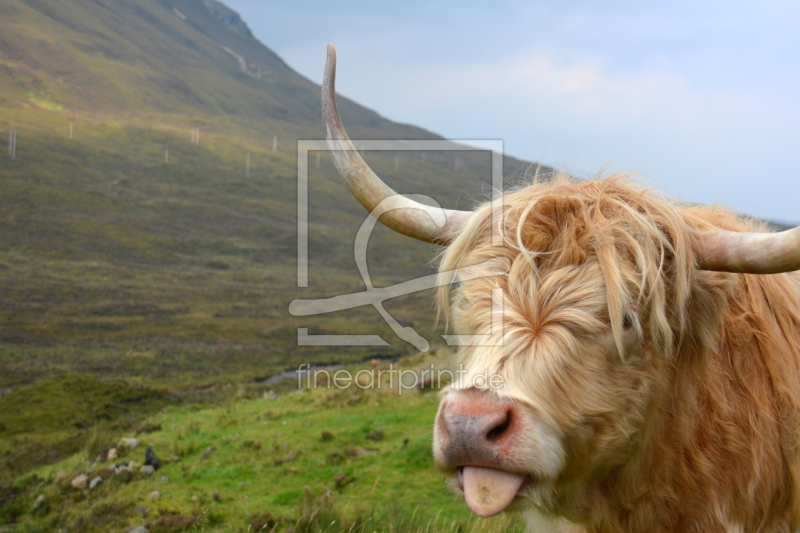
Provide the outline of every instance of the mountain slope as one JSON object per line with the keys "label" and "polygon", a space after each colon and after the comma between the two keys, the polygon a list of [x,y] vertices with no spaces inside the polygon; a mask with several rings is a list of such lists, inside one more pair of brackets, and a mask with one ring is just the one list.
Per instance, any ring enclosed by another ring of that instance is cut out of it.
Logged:
{"label": "mountain slope", "polygon": [[[55,406],[15,403],[16,420],[30,419],[39,409],[52,415],[75,405],[50,391],[55,382],[104,389],[112,377],[130,382],[130,402],[139,402],[139,388],[184,389],[178,397],[191,399],[211,389],[224,393],[226,384],[257,381],[304,364],[350,363],[376,358],[395,358],[416,350],[397,337],[372,306],[312,317],[292,317],[287,309],[294,298],[320,298],[365,290],[353,257],[353,239],[366,214],[343,184],[325,153],[309,153],[309,287],[297,288],[297,140],[321,138],[319,88],[295,72],[255,39],[237,15],[213,0],[5,0],[0,3],[0,139],[16,139],[16,150],[0,152],[0,393],[41,390]],[[490,156],[484,152],[368,152],[365,158],[398,191],[433,195],[446,207],[470,208],[472,198],[483,198],[490,173]],[[0,485],[17,475],[88,445],[105,424],[133,423],[113,409],[76,425],[30,428],[19,433],[0,424]],[[377,288],[431,272],[431,247],[378,227],[369,243],[369,268]],[[433,139],[439,137],[418,127],[393,123],[347,99],[340,99],[340,110],[353,138]],[[430,293],[417,293],[386,301],[385,308],[399,323],[440,345]],[[298,327],[312,334],[379,334],[388,345],[360,347],[298,346]],[[507,159],[507,169],[514,173],[523,164]],[[6,506],[8,491],[0,487],[0,507]],[[160,405],[161,400],[138,409],[139,415]]]}
{"label": "mountain slope", "polygon": [[[212,0],[71,0],[64,2],[49,0],[9,0],[0,5],[0,103],[3,107],[33,105],[50,109],[86,113],[162,113],[213,116],[236,116],[259,120],[290,122],[295,125],[319,124],[319,88],[290,68],[275,54],[256,40],[235,12]],[[417,128],[395,125],[373,112],[345,100],[341,109],[353,127],[381,128],[384,135],[424,138],[433,136]]]}
{"label": "mountain slope", "polygon": [[[319,87],[296,73],[252,36],[239,16],[214,0],[10,0],[0,3],[0,122],[17,131],[16,158],[0,158],[0,389],[54,374],[84,372],[163,383],[253,379],[298,365],[400,355],[414,349],[396,337],[372,307],[298,319],[287,314],[291,299],[323,297],[364,289],[353,259],[352,239],[365,216],[324,153],[309,155],[310,255],[309,288],[297,289],[297,139],[320,139]],[[471,198],[484,198],[491,167],[488,152],[368,152],[365,157],[397,191],[433,195],[446,207],[471,208]],[[380,228],[371,239],[369,261],[377,287],[430,272],[431,248]],[[434,139],[440,137],[413,126],[396,124],[346,99],[340,99],[342,116],[354,138]],[[400,321],[435,342],[430,294],[414,294],[387,302],[387,309]],[[378,333],[391,344],[385,347],[297,347],[298,327],[308,327],[311,334]],[[513,173],[524,165],[507,158],[505,168]]]}

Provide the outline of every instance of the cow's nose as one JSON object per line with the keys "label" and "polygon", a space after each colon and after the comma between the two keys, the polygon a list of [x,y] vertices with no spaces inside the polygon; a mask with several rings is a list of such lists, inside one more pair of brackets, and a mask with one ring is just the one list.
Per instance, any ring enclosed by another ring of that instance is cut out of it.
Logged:
{"label": "cow's nose", "polygon": [[436,424],[435,443],[439,452],[438,456],[444,460],[441,466],[448,468],[467,465],[492,466],[503,460],[504,452],[515,442],[520,425],[519,411],[513,403],[501,399],[490,393],[456,394],[445,399],[440,406]]}

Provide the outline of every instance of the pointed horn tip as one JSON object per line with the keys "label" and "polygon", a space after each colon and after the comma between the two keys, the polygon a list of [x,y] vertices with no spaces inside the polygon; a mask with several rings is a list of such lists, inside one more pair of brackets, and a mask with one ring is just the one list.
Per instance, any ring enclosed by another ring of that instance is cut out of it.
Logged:
{"label": "pointed horn tip", "polygon": [[[335,90],[336,62],[336,51],[332,44],[327,45],[327,59],[323,77],[321,102],[323,119],[329,144],[333,150],[334,162],[356,198],[368,211],[372,211],[384,198],[397,194],[371,171],[350,141],[339,116],[336,105]],[[434,216],[432,223],[419,222],[415,216],[409,221],[395,213],[388,215],[387,225],[394,230],[422,241],[443,244],[447,244],[452,238],[441,230],[447,226],[446,220],[442,226]],[[421,204],[417,206],[415,202],[399,211],[408,213],[409,209],[430,212],[429,208]],[[370,196],[369,192],[377,194],[378,198]],[[338,152],[342,157],[335,157]]]}
{"label": "pointed horn tip", "polygon": [[335,48],[330,42],[327,46],[327,55],[323,78],[323,90],[328,86],[332,92],[332,87],[335,83],[336,61],[336,53]]}

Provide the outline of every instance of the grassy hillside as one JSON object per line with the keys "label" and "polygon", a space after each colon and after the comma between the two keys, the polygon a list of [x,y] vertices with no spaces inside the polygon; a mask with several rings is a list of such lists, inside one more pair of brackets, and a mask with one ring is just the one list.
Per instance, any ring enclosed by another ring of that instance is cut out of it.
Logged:
{"label": "grassy hillside", "polygon": [[[308,319],[295,319],[286,312],[290,301],[364,289],[352,259],[352,238],[365,215],[336,175],[325,153],[310,163],[310,287],[301,291],[296,288],[296,142],[320,137],[319,89],[293,71],[254,38],[236,14],[212,0],[136,1],[113,0],[11,1],[0,5],[0,121],[17,133],[16,158],[0,157],[0,337],[0,388],[29,383],[40,377],[74,371],[160,383],[252,379],[307,362],[324,362],[400,355],[409,351],[369,308]],[[399,191],[431,193],[447,206],[469,207],[490,176],[488,153],[419,154],[368,153],[367,158]],[[371,268],[378,284],[394,283],[430,271],[431,248],[380,229],[376,232],[370,254]],[[392,123],[345,99],[341,111],[355,138],[436,138],[419,128]],[[386,349],[297,349],[296,327],[309,327],[311,333],[378,333],[394,344]],[[420,333],[431,337],[429,295],[415,295],[387,303],[399,321],[420,326]],[[200,144],[191,143],[191,129],[200,128]],[[515,173],[522,164],[510,161],[508,168]],[[251,171],[244,171],[248,152]],[[463,161],[456,171],[454,157]]]}
{"label": "grassy hillside", "polygon": [[[138,117],[155,112],[180,120],[237,119],[272,133],[288,132],[306,138],[318,138],[320,117],[319,87],[290,69],[278,56],[255,39],[237,14],[214,0],[7,0],[0,5],[0,109],[40,109],[65,112],[69,117],[92,116]],[[343,98],[339,105],[355,137],[412,138],[437,138],[434,134],[415,127],[390,122],[374,112]]]}
{"label": "grassy hillside", "polygon": [[[413,388],[401,391],[385,379],[372,388],[326,388],[319,381],[310,388],[280,396],[255,386],[240,388],[238,396],[220,407],[193,405],[165,410],[144,422],[136,434],[141,444],[135,449],[120,448],[117,443],[124,437],[134,437],[133,429],[97,432],[89,445],[78,454],[19,479],[0,500],[0,512],[16,521],[16,531],[101,532],[145,525],[151,531],[185,531],[404,532],[515,531],[518,525],[504,517],[485,520],[473,518],[461,499],[448,490],[432,464],[430,431],[437,404],[437,394]],[[152,475],[139,472],[149,444],[165,463]],[[80,475],[104,480],[93,488],[75,487],[72,482]],[[417,359],[400,362],[399,369],[427,367],[430,360]],[[390,367],[350,368],[364,377]],[[110,460],[106,457],[112,447],[120,455]],[[135,460],[132,472],[119,467]],[[293,380],[282,388],[296,386]]]}
{"label": "grassy hillside", "polygon": [[[124,377],[140,377],[156,383],[197,379],[251,379],[306,362],[408,353],[403,342],[382,350],[306,350],[296,347],[296,327],[309,327],[313,333],[360,333],[375,329],[389,341],[396,339],[372,308],[301,319],[287,314],[291,299],[329,296],[364,289],[352,258],[352,239],[364,215],[341,183],[326,155],[310,170],[310,277],[308,289],[296,288],[296,155],[290,151],[259,147],[254,137],[235,137],[224,130],[205,132],[199,147],[171,131],[100,121],[77,124],[73,141],[45,127],[18,129],[17,158],[1,158],[0,223],[0,359],[4,365],[0,386],[15,386],[49,373],[73,370]],[[371,271],[379,287],[430,272],[431,247],[379,229],[374,235],[370,252]],[[476,170],[443,170],[432,155],[424,163],[405,153],[401,169],[413,169],[415,181],[425,181],[425,174],[436,172],[439,178],[430,189],[442,191],[446,185],[472,172],[476,193],[480,195],[480,155],[474,156]],[[416,294],[386,303],[390,311],[405,324],[415,323],[426,337],[432,334],[433,313],[429,294]],[[367,156],[391,179],[394,173],[394,156]],[[45,354],[59,365],[30,365],[30,358]],[[245,148],[251,147],[251,175],[244,176]],[[169,163],[164,164],[164,146],[170,149]]]}
{"label": "grassy hillside", "polygon": [[[260,424],[265,403],[238,397],[236,391],[262,387],[263,379],[304,364],[355,364],[375,358],[387,362],[416,352],[395,335],[372,307],[313,317],[292,317],[287,310],[292,299],[326,297],[365,289],[352,257],[353,238],[365,215],[342,183],[325,153],[309,155],[309,287],[297,288],[297,141],[322,137],[318,87],[300,76],[253,37],[240,17],[215,0],[10,0],[0,3],[0,141],[16,133],[16,152],[0,152],[0,529],[85,531],[114,529],[149,521],[174,531],[192,515],[226,531],[244,530],[255,514],[268,510],[283,526],[297,520],[330,489],[336,494],[330,512],[356,524],[359,515],[371,517],[386,531],[411,530],[435,518],[435,506],[462,526],[440,524],[432,529],[453,531],[466,524],[462,508],[443,491],[425,452],[435,400],[430,394],[398,399],[328,398],[320,393],[284,397],[266,409],[304,430],[291,436],[304,450],[292,466],[276,464],[285,455],[273,424]],[[364,157],[397,191],[432,195],[446,207],[470,208],[474,199],[485,199],[490,172],[489,153],[369,152]],[[86,495],[50,482],[50,472],[102,468],[91,463],[108,443],[159,424],[151,439],[161,453],[182,458],[163,467],[174,486],[150,515],[135,509],[156,480],[136,478]],[[413,241],[379,227],[372,236],[368,263],[376,287],[431,273],[435,247]],[[393,123],[345,98],[339,108],[354,139],[438,139],[436,135],[413,126]],[[418,293],[385,302],[394,318],[439,345],[431,294]],[[390,343],[384,347],[299,347],[296,341],[300,326],[315,334],[378,334]],[[377,423],[388,437],[363,457],[347,456],[347,450],[364,446],[361,428]],[[204,449],[237,440],[220,465],[205,469]],[[374,511],[361,498],[368,482],[381,495]],[[241,481],[254,488],[248,506],[233,496]],[[327,426],[344,428],[330,444],[315,441]],[[525,164],[507,158],[506,174],[516,176]],[[357,485],[336,487],[330,478],[343,474]],[[47,506],[32,507],[40,493],[46,493]],[[212,488],[227,496],[211,505]],[[397,409],[416,414],[398,418]]]}

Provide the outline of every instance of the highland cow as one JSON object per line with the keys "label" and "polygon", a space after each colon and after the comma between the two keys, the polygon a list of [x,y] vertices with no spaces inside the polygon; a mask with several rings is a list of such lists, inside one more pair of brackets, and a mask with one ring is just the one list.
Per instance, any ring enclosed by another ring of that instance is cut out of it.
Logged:
{"label": "highland cow", "polygon": [[[439,211],[397,195],[368,168],[348,139],[337,112],[334,97],[335,51],[330,47],[323,90],[323,114],[335,163],[355,195],[369,212],[388,197],[395,207],[380,218],[387,226],[418,239],[446,245],[439,264],[442,272],[499,258],[511,265],[506,274],[491,273],[440,290],[439,305],[456,334],[500,336],[493,342],[460,347],[457,360],[468,371],[443,394],[434,429],[434,457],[475,514],[488,517],[508,509],[520,513],[532,531],[645,532],[793,532],[800,523],[800,275],[800,229],[772,234],[762,225],[734,215],[721,208],[679,205],[620,176],[582,182],[562,175],[518,189],[471,212],[445,211],[446,224],[433,222]],[[503,295],[502,328],[493,330],[493,294],[499,290]],[[474,386],[471,374],[501,376],[502,387]]]}

